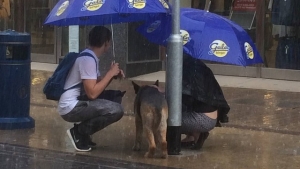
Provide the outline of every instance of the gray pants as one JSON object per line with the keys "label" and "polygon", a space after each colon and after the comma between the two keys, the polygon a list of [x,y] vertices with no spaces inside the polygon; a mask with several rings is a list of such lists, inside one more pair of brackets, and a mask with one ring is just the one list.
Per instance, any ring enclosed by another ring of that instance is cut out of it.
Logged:
{"label": "gray pants", "polygon": [[116,122],[121,119],[124,113],[122,106],[118,103],[107,100],[101,99],[95,99],[97,100],[87,101],[79,101],[73,110],[67,114],[62,116],[63,119],[69,122],[81,122],[78,126],[78,130],[80,134],[89,135],[91,135],[98,131],[115,122]]}
{"label": "gray pants", "polygon": [[192,112],[183,112],[182,115],[182,124],[181,128],[182,134],[198,133],[207,132],[211,130],[215,127],[217,120],[218,119],[213,119],[209,117],[202,113]]}

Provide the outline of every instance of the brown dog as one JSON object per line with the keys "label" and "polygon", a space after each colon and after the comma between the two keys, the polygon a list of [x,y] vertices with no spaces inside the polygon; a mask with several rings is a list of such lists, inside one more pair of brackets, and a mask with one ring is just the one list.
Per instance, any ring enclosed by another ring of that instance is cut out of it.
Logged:
{"label": "brown dog", "polygon": [[150,158],[154,157],[156,145],[160,145],[162,153],[161,158],[167,158],[167,144],[166,137],[167,127],[168,109],[167,102],[164,95],[158,87],[158,79],[154,85],[140,86],[133,82],[132,81],[136,95],[134,104],[134,108],[136,128],[136,137],[135,144],[132,150],[139,151],[141,146],[143,131],[146,135],[149,145],[149,150],[144,156]]}

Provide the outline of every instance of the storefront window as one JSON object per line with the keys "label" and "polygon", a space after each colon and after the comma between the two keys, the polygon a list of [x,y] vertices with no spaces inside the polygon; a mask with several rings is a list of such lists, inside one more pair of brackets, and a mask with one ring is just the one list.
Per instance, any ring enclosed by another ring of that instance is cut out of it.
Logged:
{"label": "storefront window", "polygon": [[[79,52],[87,47],[87,38],[89,30],[93,27],[91,26],[79,26]],[[68,52],[69,54],[69,27],[62,27],[62,43],[61,52],[61,56],[65,56]]]}
{"label": "storefront window", "polygon": [[265,22],[265,65],[270,68],[289,69],[300,70],[300,28],[299,30],[300,22],[300,0],[266,0],[267,6]]}
{"label": "storefront window", "polygon": [[54,27],[52,26],[45,25],[43,24],[46,18],[50,12],[52,8],[53,2],[53,0],[29,0],[31,1],[26,1],[26,9],[25,13],[26,17],[26,25],[25,30],[31,34],[32,44],[32,53],[45,54],[54,54],[54,46],[55,40],[54,31]]}
{"label": "storefront window", "polygon": [[230,13],[231,3],[232,5],[232,0],[193,0],[192,3],[192,7],[195,8],[203,10],[208,10],[213,13],[220,14],[218,15],[226,16],[228,17]]}

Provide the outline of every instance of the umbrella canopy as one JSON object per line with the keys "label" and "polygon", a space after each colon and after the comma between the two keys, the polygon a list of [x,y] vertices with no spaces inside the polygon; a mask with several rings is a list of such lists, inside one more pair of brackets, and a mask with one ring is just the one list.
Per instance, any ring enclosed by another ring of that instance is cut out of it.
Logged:
{"label": "umbrella canopy", "polygon": [[[247,33],[243,28],[231,21],[221,16],[206,11],[189,8],[182,8],[180,16],[181,18],[181,34],[183,38],[183,49],[185,53],[195,58],[199,59],[237,65],[246,66],[254,64],[263,63],[260,55],[255,45]],[[167,17],[161,18],[154,16],[149,20],[138,28],[137,31],[147,38],[151,42],[166,46],[167,45],[167,41],[171,33],[172,22],[171,24],[172,17],[169,14]]]}
{"label": "umbrella canopy", "polygon": [[170,7],[165,0],[60,0],[55,6],[50,13],[46,19],[45,24],[60,26],[79,25],[103,25],[116,23],[131,22],[142,21],[146,20],[150,16],[159,15],[163,15],[170,12]]}

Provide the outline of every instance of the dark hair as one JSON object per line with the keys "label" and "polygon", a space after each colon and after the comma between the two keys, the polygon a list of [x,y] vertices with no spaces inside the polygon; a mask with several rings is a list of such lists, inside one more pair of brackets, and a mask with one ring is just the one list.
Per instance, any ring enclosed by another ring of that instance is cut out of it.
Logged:
{"label": "dark hair", "polygon": [[111,40],[111,31],[107,28],[103,26],[95,26],[89,33],[89,45],[93,47],[101,47],[103,46],[105,42],[107,42]]}

